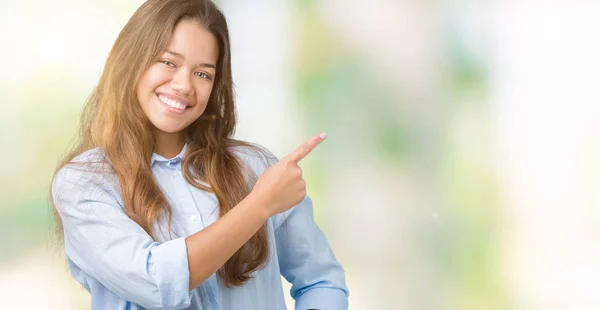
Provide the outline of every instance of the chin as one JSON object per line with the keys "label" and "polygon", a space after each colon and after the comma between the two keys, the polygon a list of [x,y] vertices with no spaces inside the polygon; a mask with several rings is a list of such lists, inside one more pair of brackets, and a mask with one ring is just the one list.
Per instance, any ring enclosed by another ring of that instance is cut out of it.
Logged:
{"label": "chin", "polygon": [[180,132],[184,130],[186,128],[184,127],[171,124],[161,124],[153,123],[154,127],[160,131],[166,133],[171,134],[175,134]]}

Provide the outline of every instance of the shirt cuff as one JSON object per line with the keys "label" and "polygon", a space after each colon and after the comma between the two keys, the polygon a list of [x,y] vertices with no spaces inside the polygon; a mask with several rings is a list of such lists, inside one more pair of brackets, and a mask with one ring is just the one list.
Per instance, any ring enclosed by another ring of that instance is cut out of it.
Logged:
{"label": "shirt cuff", "polygon": [[305,292],[296,300],[295,307],[296,310],[318,309],[321,310],[348,310],[348,297],[343,290],[335,288],[314,288]]}
{"label": "shirt cuff", "polygon": [[157,284],[160,296],[161,307],[167,309],[176,308],[176,309],[189,307],[191,303],[192,294],[189,290],[189,269],[187,253],[187,247],[184,238],[180,238],[171,240],[154,247],[151,251]]}

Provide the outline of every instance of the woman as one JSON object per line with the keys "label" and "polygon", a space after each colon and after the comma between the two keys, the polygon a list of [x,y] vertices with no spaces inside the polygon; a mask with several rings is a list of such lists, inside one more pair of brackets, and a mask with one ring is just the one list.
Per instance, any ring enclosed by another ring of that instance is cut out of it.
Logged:
{"label": "woman", "polygon": [[325,138],[324,134],[315,136],[295,151],[278,162],[263,148],[231,139],[236,124],[231,75],[229,39],[225,18],[210,0],[150,0],[141,6],[121,32],[110,54],[98,85],[90,97],[82,114],[79,144],[60,166],[53,180],[52,193],[60,231],[64,234],[65,251],[71,274],[92,294],[92,309],[285,309],[280,274],[292,283],[291,295],[296,301],[296,309],[347,309],[348,305],[344,274],[313,218],[311,201],[305,194],[305,185],[297,163]]}

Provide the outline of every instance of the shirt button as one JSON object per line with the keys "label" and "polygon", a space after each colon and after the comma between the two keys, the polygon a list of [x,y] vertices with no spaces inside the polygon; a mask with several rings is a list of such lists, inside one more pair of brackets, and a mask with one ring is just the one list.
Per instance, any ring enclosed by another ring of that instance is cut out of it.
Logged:
{"label": "shirt button", "polygon": [[173,176],[179,176],[179,171],[178,173],[177,171],[173,173]]}
{"label": "shirt button", "polygon": [[197,215],[193,215],[189,218],[193,221],[195,221],[199,218],[198,217]]}

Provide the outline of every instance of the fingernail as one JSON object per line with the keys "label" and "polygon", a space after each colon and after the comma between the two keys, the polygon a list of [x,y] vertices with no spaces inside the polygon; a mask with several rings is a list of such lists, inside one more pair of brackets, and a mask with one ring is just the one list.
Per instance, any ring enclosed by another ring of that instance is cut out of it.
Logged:
{"label": "fingernail", "polygon": [[327,133],[324,132],[319,135],[322,140],[326,139],[327,137]]}

